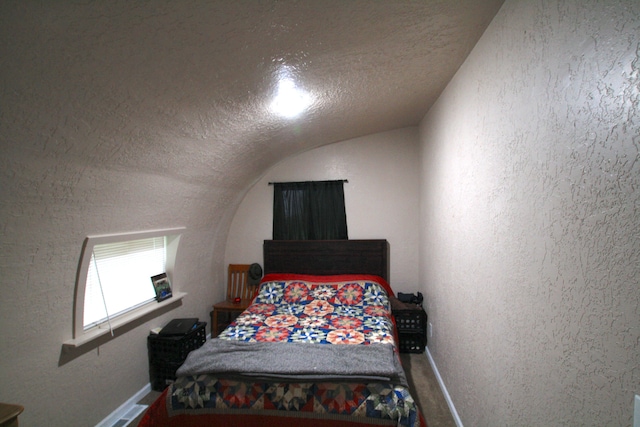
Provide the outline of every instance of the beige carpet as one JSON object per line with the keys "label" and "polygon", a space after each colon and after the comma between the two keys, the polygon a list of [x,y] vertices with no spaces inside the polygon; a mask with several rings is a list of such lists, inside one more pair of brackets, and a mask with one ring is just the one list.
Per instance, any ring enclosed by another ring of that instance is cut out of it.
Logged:
{"label": "beige carpet", "polygon": [[[425,417],[428,427],[456,427],[455,421],[451,413],[426,355],[427,354],[401,354],[402,363],[406,373],[412,395],[417,401],[419,407]],[[152,391],[139,402],[141,404],[151,404],[161,393]],[[141,414],[130,426],[137,426],[142,416]]]}
{"label": "beige carpet", "polygon": [[416,400],[419,407],[425,417],[428,427],[456,427],[456,424],[445,399],[433,370],[425,353],[420,354],[401,354],[402,363],[406,373],[412,395]]}

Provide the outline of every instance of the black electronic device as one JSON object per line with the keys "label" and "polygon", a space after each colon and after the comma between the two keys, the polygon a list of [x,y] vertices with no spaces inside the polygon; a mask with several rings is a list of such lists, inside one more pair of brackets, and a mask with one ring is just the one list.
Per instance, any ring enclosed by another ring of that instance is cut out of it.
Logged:
{"label": "black electronic device", "polygon": [[416,293],[418,294],[413,294],[398,292],[397,297],[401,302],[406,303],[416,304],[417,305],[422,306],[423,300],[423,296],[421,292]]}
{"label": "black electronic device", "polygon": [[190,332],[197,327],[198,323],[198,318],[182,318],[180,319],[174,319],[167,324],[159,333],[160,336],[175,336],[184,335]]}

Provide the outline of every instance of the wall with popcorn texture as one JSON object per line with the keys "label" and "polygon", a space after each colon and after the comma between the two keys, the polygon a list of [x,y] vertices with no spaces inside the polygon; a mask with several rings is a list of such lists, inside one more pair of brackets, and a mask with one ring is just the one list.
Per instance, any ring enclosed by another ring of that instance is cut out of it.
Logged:
{"label": "wall with popcorn texture", "polygon": [[428,311],[435,332],[428,345],[464,426],[527,425],[631,425],[634,394],[640,393],[640,74],[640,3],[628,1],[507,1],[421,126],[422,165],[421,266]]}
{"label": "wall with popcorn texture", "polygon": [[417,197],[419,184],[418,127],[411,127],[362,137],[323,146],[283,160],[266,172],[248,192],[236,212],[229,230],[224,264],[262,262],[262,246],[264,239],[272,239],[273,213],[273,187],[270,182],[347,179],[344,187],[348,234],[350,239],[387,239],[390,250],[390,283],[395,292],[416,292],[420,284],[418,272],[418,252],[419,236],[415,231],[415,226],[419,221],[419,201]]}
{"label": "wall with popcorn texture", "polygon": [[[503,1],[367,2],[265,2],[249,7],[246,2],[26,2],[0,1],[0,344],[0,401],[24,404],[21,425],[94,425],[148,383],[146,334],[177,316],[207,319],[212,303],[224,295],[225,263],[259,247],[238,225],[253,221],[248,208],[261,179],[297,179],[303,176],[283,169],[296,154],[308,164],[312,155],[336,167],[326,174],[318,167],[307,175],[347,178],[359,197],[382,195],[372,215],[355,212],[352,237],[389,237],[392,250],[392,275],[409,288],[417,270],[434,334],[428,345],[465,426],[630,425],[634,393],[640,393],[640,211],[640,89],[640,2],[629,0],[507,0],[472,52],[471,48]],[[141,320],[121,334],[78,351],[66,351],[61,344],[71,338],[76,272],[85,236],[185,226],[173,279],[175,288],[189,295],[171,311]],[[320,97],[309,113],[295,123],[268,112],[268,100],[285,65]],[[366,166],[388,175],[386,182],[409,184],[397,192],[385,186],[379,194],[373,180],[382,179]],[[427,116],[423,116],[469,51],[470,55]],[[347,157],[358,168],[348,172]]]}

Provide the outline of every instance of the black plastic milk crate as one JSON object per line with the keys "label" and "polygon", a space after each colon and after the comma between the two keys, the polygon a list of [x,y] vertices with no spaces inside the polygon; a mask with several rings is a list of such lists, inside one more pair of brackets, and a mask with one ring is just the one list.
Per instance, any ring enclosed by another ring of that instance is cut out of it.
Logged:
{"label": "black plastic milk crate", "polygon": [[402,353],[423,353],[427,344],[427,340],[425,336],[421,333],[399,333],[399,351]]}
{"label": "black plastic milk crate", "polygon": [[199,322],[197,327],[192,331],[184,335],[178,336],[162,336],[153,334],[149,335],[147,340],[149,361],[151,365],[156,365],[161,362],[166,362],[174,364],[181,364],[190,352],[202,346],[206,340],[206,322]]}
{"label": "black plastic milk crate", "polygon": [[427,317],[426,312],[421,308],[417,308],[415,309],[409,309],[393,310],[393,315],[395,319],[397,328],[399,333],[407,332],[423,334],[426,338]]}
{"label": "black plastic milk crate", "polygon": [[151,388],[155,391],[163,391],[167,386],[175,381],[177,369],[181,366],[181,363],[157,363],[155,364],[150,364],[149,373]]}

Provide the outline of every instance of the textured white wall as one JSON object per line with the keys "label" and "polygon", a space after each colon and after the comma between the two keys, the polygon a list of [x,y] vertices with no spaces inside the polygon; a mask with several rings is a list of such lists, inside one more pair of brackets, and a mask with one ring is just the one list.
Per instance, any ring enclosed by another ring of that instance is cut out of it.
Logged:
{"label": "textured white wall", "polygon": [[640,1],[507,1],[421,126],[422,151],[421,264],[429,315],[435,329],[429,347],[465,426],[526,425],[631,425],[634,393],[640,392],[640,95]]}
{"label": "textured white wall", "polygon": [[[94,425],[149,381],[146,342],[146,336],[150,328],[164,325],[172,317],[196,317],[207,319],[214,293],[214,265],[218,265],[222,276],[221,251],[215,244],[217,220],[200,217],[184,217],[181,212],[188,207],[203,212],[219,212],[223,209],[215,206],[217,197],[206,197],[207,188],[151,173],[138,173],[104,169],[97,165],[76,162],[72,155],[62,156],[53,161],[46,157],[57,150],[62,142],[51,139],[46,148],[38,147],[42,141],[36,134],[48,131],[38,127],[32,131],[12,132],[2,148],[2,174],[2,185],[0,266],[2,297],[0,301],[0,376],[3,382],[0,401],[20,403],[26,408],[20,419],[22,425]],[[158,229],[172,226],[186,226],[175,268],[174,287],[187,293],[183,306],[159,317],[141,322],[138,327],[99,346],[72,353],[65,352],[61,344],[72,337],[76,275],[84,238],[88,235]],[[97,158],[104,155],[97,138],[83,143],[95,145]],[[172,192],[171,204],[166,204],[166,192]]]}
{"label": "textured white wall", "polygon": [[418,235],[416,231],[419,215],[418,189],[419,183],[418,129],[413,127],[368,136],[320,147],[286,159],[269,170],[249,191],[236,212],[229,232],[224,263],[262,263],[262,241],[272,237],[273,186],[268,186],[269,182],[346,179],[350,182],[344,184],[349,239],[387,239],[390,246],[390,281],[396,291],[414,291],[419,287],[418,268]]}
{"label": "textured white wall", "polygon": [[[99,165],[77,160],[72,153],[58,155],[64,140],[55,137],[46,120],[42,125],[5,132],[2,148],[2,201],[0,207],[2,245],[0,249],[0,264],[2,297],[0,301],[0,376],[3,382],[0,401],[20,403],[26,408],[20,419],[22,425],[94,425],[149,381],[146,342],[146,336],[150,328],[163,325],[173,317],[197,317],[206,320],[214,297],[215,270],[222,275],[221,246],[216,246],[217,224],[225,225],[225,219],[202,216],[183,216],[184,210],[219,214],[225,208],[219,201],[225,196],[204,186],[155,173],[150,170],[137,172],[105,168]],[[97,347],[71,354],[63,350],[62,343],[72,337],[76,275],[84,238],[88,235],[158,229],[186,225],[175,269],[174,288],[188,292],[182,307],[145,322],[127,333]],[[92,149],[97,160],[111,154],[99,136],[84,138],[73,131],[67,137]],[[116,147],[123,149],[135,141],[124,138]],[[104,129],[94,128],[97,135],[113,135]],[[167,203],[167,192],[172,194],[171,203]],[[55,121],[58,116],[52,112],[50,117]],[[8,114],[3,118],[16,120]]]}
{"label": "textured white wall", "polygon": [[[132,46],[119,32],[103,31],[119,40],[112,45],[99,43],[96,33],[109,23],[81,19],[87,7],[59,2],[44,11],[39,3],[2,4],[0,112],[0,369],[0,401],[23,404],[26,410],[20,417],[21,426],[84,426],[96,424],[149,382],[146,337],[150,328],[164,325],[172,317],[196,317],[207,319],[215,294],[216,275],[223,277],[224,244],[233,208],[253,178],[245,171],[237,174],[238,166],[262,162],[260,153],[238,153],[230,138],[220,136],[221,143],[204,144],[199,122],[179,125],[173,109],[161,99],[173,85],[161,85],[142,95],[148,87],[133,76],[126,60],[113,53],[121,43]],[[185,225],[175,270],[174,287],[188,293],[181,307],[155,318],[145,318],[137,327],[106,343],[69,354],[61,344],[72,337],[76,273],[85,236],[149,230]],[[229,157],[222,166],[221,158]]]}

